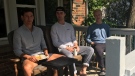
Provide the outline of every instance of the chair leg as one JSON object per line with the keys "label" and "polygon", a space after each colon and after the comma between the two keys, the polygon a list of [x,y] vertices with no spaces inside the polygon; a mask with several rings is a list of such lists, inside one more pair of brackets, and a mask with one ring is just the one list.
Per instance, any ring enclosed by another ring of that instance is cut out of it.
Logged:
{"label": "chair leg", "polygon": [[15,75],[15,76],[19,76],[18,75],[17,63],[14,63]]}
{"label": "chair leg", "polygon": [[96,60],[96,55],[94,53],[94,57],[92,63],[92,67],[93,67]]}
{"label": "chair leg", "polygon": [[98,62],[96,62],[96,73],[98,69]]}
{"label": "chair leg", "polygon": [[65,76],[68,76],[68,67],[66,67],[65,66],[64,71]]}

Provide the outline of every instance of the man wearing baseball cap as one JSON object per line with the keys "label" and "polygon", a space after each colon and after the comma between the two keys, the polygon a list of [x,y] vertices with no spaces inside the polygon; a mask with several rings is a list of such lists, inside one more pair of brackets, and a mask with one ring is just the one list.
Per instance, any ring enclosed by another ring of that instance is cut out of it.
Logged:
{"label": "man wearing baseball cap", "polygon": [[[83,76],[87,75],[86,72],[86,70],[89,65],[90,60],[94,52],[93,48],[92,47],[82,46],[78,46],[78,44],[75,36],[75,32],[73,26],[69,23],[65,22],[66,11],[65,11],[64,7],[59,6],[58,8],[57,6],[55,13],[58,21],[52,26],[51,31],[51,35],[53,43],[53,45],[57,47],[60,50],[58,51],[68,57],[73,58],[73,52],[76,48],[77,52],[78,55],[83,55],[84,59],[83,57],[84,61],[83,59],[83,64],[82,68],[80,72],[80,76],[82,76],[83,74]],[[77,71],[74,63],[74,76],[76,76]]]}

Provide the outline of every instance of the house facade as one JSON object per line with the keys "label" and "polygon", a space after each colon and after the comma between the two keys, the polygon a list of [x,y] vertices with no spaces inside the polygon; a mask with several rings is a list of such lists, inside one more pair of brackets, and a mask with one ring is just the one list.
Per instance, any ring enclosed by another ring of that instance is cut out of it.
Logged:
{"label": "house facade", "polygon": [[20,17],[21,13],[22,10],[27,7],[30,8],[32,8],[34,12],[35,19],[34,21],[34,25],[41,25],[45,26],[48,25],[52,25],[57,21],[55,15],[54,11],[57,6],[61,6],[65,7],[67,15],[66,16],[66,21],[70,23],[72,23],[76,25],[80,26],[85,18],[85,17],[87,13],[86,6],[86,2],[85,4],[84,0],[0,0],[0,45],[3,45],[8,43],[7,39],[7,35],[10,31],[14,30],[23,24],[22,23],[22,22]]}
{"label": "house facade", "polygon": [[54,11],[57,6],[63,6],[66,10],[66,18],[65,18],[67,22],[72,23],[76,25],[80,26],[85,18],[85,17],[87,13],[86,6],[86,2],[85,4],[84,0],[0,0],[0,76],[8,76],[12,74],[13,74],[14,71],[13,64],[10,60],[9,62],[9,58],[13,58],[14,56],[14,54],[11,47],[9,45],[7,36],[9,32],[16,29],[22,25],[22,22],[20,17],[21,15],[21,11],[25,8],[32,8],[34,12],[34,17],[35,17],[33,25],[34,24],[36,26],[42,25],[45,26],[50,26],[54,24],[57,21],[55,15]]}

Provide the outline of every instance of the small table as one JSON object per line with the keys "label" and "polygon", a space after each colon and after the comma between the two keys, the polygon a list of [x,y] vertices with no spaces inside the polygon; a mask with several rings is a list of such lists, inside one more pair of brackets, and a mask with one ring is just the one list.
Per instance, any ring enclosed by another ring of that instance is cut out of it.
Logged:
{"label": "small table", "polygon": [[[51,70],[53,67],[53,69],[57,69],[58,71],[58,76],[63,76],[63,67],[67,67],[68,65],[69,68],[70,76],[74,76],[74,69],[73,62],[74,64],[77,60],[73,58],[63,57],[59,57],[61,58],[58,58],[54,60],[51,61],[43,62],[42,65],[47,67],[47,72]],[[46,74],[49,76],[52,76],[48,74]],[[66,76],[67,76],[67,75],[66,74]]]}

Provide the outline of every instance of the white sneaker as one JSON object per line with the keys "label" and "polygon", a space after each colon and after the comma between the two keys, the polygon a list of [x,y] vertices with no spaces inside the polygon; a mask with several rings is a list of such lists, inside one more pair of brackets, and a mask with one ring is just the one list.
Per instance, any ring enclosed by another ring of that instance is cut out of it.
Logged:
{"label": "white sneaker", "polygon": [[100,72],[99,76],[100,75],[103,76],[101,75],[106,75],[106,73],[104,72]]}

